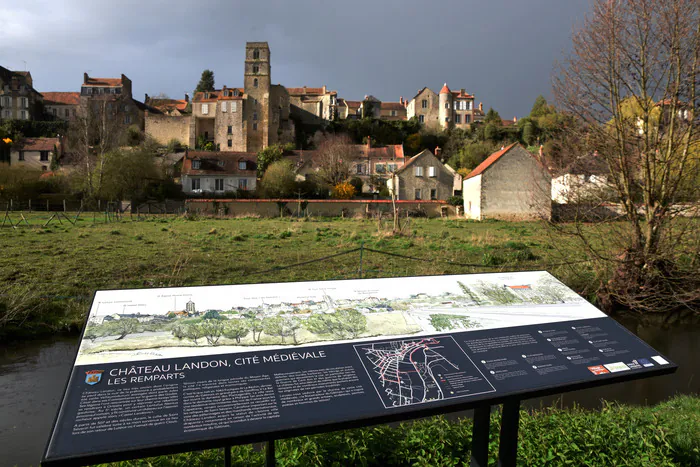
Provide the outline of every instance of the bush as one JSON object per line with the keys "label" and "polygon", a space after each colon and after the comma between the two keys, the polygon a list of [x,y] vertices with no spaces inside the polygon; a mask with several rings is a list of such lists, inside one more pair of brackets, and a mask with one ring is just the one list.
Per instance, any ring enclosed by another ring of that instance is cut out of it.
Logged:
{"label": "bush", "polygon": [[447,201],[449,205],[456,206],[463,206],[464,202],[463,198],[460,196],[450,196]]}
{"label": "bush", "polygon": [[347,182],[343,182],[334,186],[331,192],[331,197],[335,199],[352,199],[355,194],[355,187],[351,183]]}
{"label": "bush", "polygon": [[168,143],[166,148],[168,153],[179,152],[182,150],[182,145],[180,141],[175,138],[172,138]]}
{"label": "bush", "polygon": [[349,182],[355,189],[355,193],[360,194],[362,193],[362,191],[364,183],[359,177],[353,177]]}
{"label": "bush", "polygon": [[135,125],[130,125],[127,129],[126,133],[127,143],[130,146],[137,146],[142,143],[145,139],[144,133],[140,130],[139,126],[134,124]]}

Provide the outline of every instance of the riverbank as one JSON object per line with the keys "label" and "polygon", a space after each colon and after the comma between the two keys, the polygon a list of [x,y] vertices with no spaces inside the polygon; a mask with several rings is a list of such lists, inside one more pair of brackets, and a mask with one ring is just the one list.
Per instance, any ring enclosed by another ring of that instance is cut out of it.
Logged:
{"label": "riverbank", "polygon": [[[522,410],[519,432],[518,465],[537,466],[583,465],[594,466],[614,465],[621,466],[700,466],[700,396],[677,396],[653,407],[641,407],[607,404],[599,411],[592,410],[547,408],[529,412]],[[441,416],[392,427],[384,426],[344,431],[279,441],[276,445],[278,466],[358,465],[367,466],[405,465],[420,466],[446,466],[469,465],[472,422],[470,418],[451,422]],[[159,466],[219,465],[223,464],[223,453],[220,449],[168,456],[111,464],[116,467],[152,465]],[[251,445],[232,447],[233,466],[263,466],[265,453]],[[493,461],[497,458],[500,414],[492,413],[489,457]]]}

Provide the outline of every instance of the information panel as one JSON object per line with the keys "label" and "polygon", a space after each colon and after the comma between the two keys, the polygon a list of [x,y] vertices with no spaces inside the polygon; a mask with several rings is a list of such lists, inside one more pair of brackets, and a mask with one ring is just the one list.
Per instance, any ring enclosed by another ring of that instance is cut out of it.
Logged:
{"label": "information panel", "polygon": [[97,291],[74,365],[44,457],[44,464],[99,462],[254,441],[342,427],[464,409],[508,397],[522,398],[673,372],[677,366],[544,271],[511,273],[133,290]]}

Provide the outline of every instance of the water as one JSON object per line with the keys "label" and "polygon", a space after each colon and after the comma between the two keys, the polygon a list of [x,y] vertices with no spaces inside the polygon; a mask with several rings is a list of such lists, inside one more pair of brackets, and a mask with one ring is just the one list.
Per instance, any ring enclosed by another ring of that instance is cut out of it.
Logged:
{"label": "water", "polygon": [[[73,338],[60,338],[43,341],[34,341],[0,348],[0,465],[16,465],[23,466],[39,464],[75,354],[78,340],[77,336]],[[633,318],[617,318],[620,322],[637,335],[679,365],[679,369],[675,374],[568,393],[547,398],[527,400],[524,405],[530,407],[550,405],[556,401],[563,406],[569,406],[574,403],[591,409],[600,408],[601,399],[639,405],[654,404],[667,399],[676,394],[700,393],[700,367],[695,358],[700,352],[700,324],[676,324],[669,326],[639,322]]]}

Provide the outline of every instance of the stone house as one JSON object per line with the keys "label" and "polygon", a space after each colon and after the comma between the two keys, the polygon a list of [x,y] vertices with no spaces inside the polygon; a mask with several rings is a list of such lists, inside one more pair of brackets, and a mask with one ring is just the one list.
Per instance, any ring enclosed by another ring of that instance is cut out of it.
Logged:
{"label": "stone house", "polygon": [[551,218],[551,194],[552,176],[536,157],[516,142],[492,154],[465,177],[463,184],[463,192],[465,216],[470,219],[480,220],[487,219],[504,219],[511,220]]}
{"label": "stone house", "polygon": [[17,145],[13,145],[10,154],[10,166],[25,167],[25,168],[44,171],[48,171],[52,160],[61,156],[63,146],[60,138],[25,138]]}
{"label": "stone house", "polygon": [[237,152],[186,151],[182,162],[181,177],[183,192],[190,194],[239,192],[254,191],[256,187],[257,165],[257,157],[255,153]]}
{"label": "stone house", "polygon": [[340,119],[356,119],[360,118],[360,109],[362,105],[362,101],[352,101],[340,98],[342,99],[338,99],[338,114]]}
{"label": "stone house", "polygon": [[30,72],[26,71],[12,71],[0,66],[0,120],[7,119],[34,120],[41,120],[43,116],[43,96],[33,88],[33,80]]}
{"label": "stone house", "polygon": [[53,118],[67,121],[71,121],[75,120],[80,104],[80,93],[76,92],[43,92],[45,113]]}
{"label": "stone house", "polygon": [[443,164],[431,151],[426,149],[412,158],[386,182],[391,194],[396,194],[398,200],[446,200],[454,194],[454,183],[456,172],[448,165]]}
{"label": "stone house", "polygon": [[375,191],[379,191],[380,187],[375,185],[373,187],[373,182],[380,182],[383,186],[390,177],[402,168],[406,162],[403,145],[391,145],[380,147],[372,147],[369,138],[366,145],[357,145],[358,151],[360,155],[358,159],[352,162],[351,169],[351,176],[359,178],[363,181],[363,193],[371,193]]}
{"label": "stone house", "polygon": [[415,117],[427,126],[438,127],[443,129],[454,128],[469,128],[473,122],[477,120],[474,107],[474,96],[462,89],[453,92],[445,83],[438,94],[426,87],[419,91],[417,95],[406,104],[407,119]]}
{"label": "stone house", "polygon": [[438,128],[440,124],[439,119],[439,95],[427,87],[424,87],[409,101],[407,107],[407,119],[416,118],[427,127]]}
{"label": "stone house", "polygon": [[118,78],[96,78],[84,73],[80,96],[80,105],[78,115],[88,115],[88,111],[95,115],[106,114],[108,119],[113,120],[116,125],[126,127],[135,125],[144,130],[144,118],[147,107],[142,103],[132,98],[132,81],[123,74]]}
{"label": "stone house", "polygon": [[338,115],[338,104],[337,91],[328,90],[325,85],[319,88],[314,88],[305,86],[298,88],[287,88],[291,107],[291,114],[304,123],[321,124],[334,120]]}
{"label": "stone house", "polygon": [[395,121],[398,120],[407,120],[407,113],[406,104],[403,99],[403,97],[401,97],[399,102],[380,102],[380,109],[379,118],[383,120]]}

